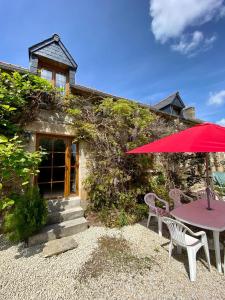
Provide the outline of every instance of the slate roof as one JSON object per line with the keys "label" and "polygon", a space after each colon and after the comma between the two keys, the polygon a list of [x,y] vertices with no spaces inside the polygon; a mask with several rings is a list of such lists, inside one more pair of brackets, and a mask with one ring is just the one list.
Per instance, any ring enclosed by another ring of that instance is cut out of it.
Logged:
{"label": "slate roof", "polygon": [[0,60],[0,69],[2,69],[10,71],[17,71],[23,73],[29,72],[28,71],[28,69],[24,68],[23,67],[12,64],[7,63],[5,62],[1,62]]}
{"label": "slate roof", "polygon": [[77,69],[77,65],[75,61],[69,52],[61,41],[59,35],[55,34],[53,34],[53,36],[43,41],[32,46],[28,49],[29,53],[29,57],[33,54],[51,59],[55,61],[57,61],[66,65],[69,66],[75,70]]}
{"label": "slate roof", "polygon": [[179,92],[175,92],[177,93],[174,93],[166,98],[162,100],[158,103],[152,106],[155,108],[159,110],[171,104],[173,104],[174,101],[178,98],[178,99],[183,107],[185,107],[185,105],[182,100],[179,94]]}

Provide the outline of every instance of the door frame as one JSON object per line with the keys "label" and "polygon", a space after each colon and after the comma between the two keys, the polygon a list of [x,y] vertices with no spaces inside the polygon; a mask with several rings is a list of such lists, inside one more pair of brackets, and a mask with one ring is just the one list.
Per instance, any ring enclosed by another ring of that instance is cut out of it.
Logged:
{"label": "door frame", "polygon": [[[39,148],[39,142],[41,137],[57,138],[61,139],[60,138],[64,140],[66,145],[65,156],[65,170],[64,187],[64,191],[63,198],[66,198],[70,196],[78,196],[79,194],[79,144],[75,142],[76,146],[76,159],[74,167],[75,169],[75,176],[76,192],[71,194],[70,189],[70,180],[71,160],[71,147],[73,143],[74,136],[70,136],[61,134],[54,134],[48,133],[36,132],[36,149],[38,152]],[[37,175],[34,183],[38,184]]]}

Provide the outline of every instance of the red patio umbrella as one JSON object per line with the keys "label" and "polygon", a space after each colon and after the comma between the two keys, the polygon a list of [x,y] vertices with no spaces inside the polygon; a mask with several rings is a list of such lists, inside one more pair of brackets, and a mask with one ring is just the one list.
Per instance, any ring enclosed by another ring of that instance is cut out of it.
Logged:
{"label": "red patio umbrella", "polygon": [[129,154],[157,153],[164,152],[162,153],[181,152],[195,152],[193,153],[202,152],[206,152],[206,166],[207,188],[208,208],[210,211],[210,193],[209,186],[210,184],[208,168],[209,166],[209,152],[225,152],[225,127],[220,126],[212,123],[203,123],[171,135],[160,139],[148,144],[139,147],[127,152]]}

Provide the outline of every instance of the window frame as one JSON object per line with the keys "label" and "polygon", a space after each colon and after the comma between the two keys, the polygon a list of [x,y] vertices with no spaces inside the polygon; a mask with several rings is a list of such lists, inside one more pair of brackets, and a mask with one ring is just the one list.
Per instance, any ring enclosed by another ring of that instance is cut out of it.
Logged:
{"label": "window frame", "polygon": [[41,75],[41,71],[44,70],[52,72],[52,80],[50,81],[53,86],[56,87],[56,74],[60,74],[65,76],[66,78],[66,82],[64,95],[66,95],[69,91],[69,71],[62,68],[60,68],[56,66],[45,64],[40,64],[39,67],[40,72],[40,76],[42,79]]}

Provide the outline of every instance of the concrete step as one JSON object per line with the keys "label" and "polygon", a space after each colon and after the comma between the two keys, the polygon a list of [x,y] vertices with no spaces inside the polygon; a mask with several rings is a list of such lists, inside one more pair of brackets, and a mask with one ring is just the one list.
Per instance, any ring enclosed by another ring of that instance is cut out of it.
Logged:
{"label": "concrete step", "polygon": [[75,207],[80,206],[80,198],[78,197],[71,197],[67,199],[56,199],[48,200],[48,209],[49,213],[52,213],[58,211],[64,211],[68,209],[74,208]]}
{"label": "concrete step", "polygon": [[44,243],[48,241],[68,236],[70,236],[85,230],[88,228],[88,224],[87,220],[83,217],[82,217],[62,222],[58,224],[49,225],[44,227],[42,231],[36,235],[29,238],[28,245],[31,246],[38,244]]}
{"label": "concrete step", "polygon": [[66,221],[71,220],[85,216],[84,215],[84,211],[81,206],[77,206],[63,211],[57,211],[53,212],[48,215],[47,224],[53,224],[62,222]]}

